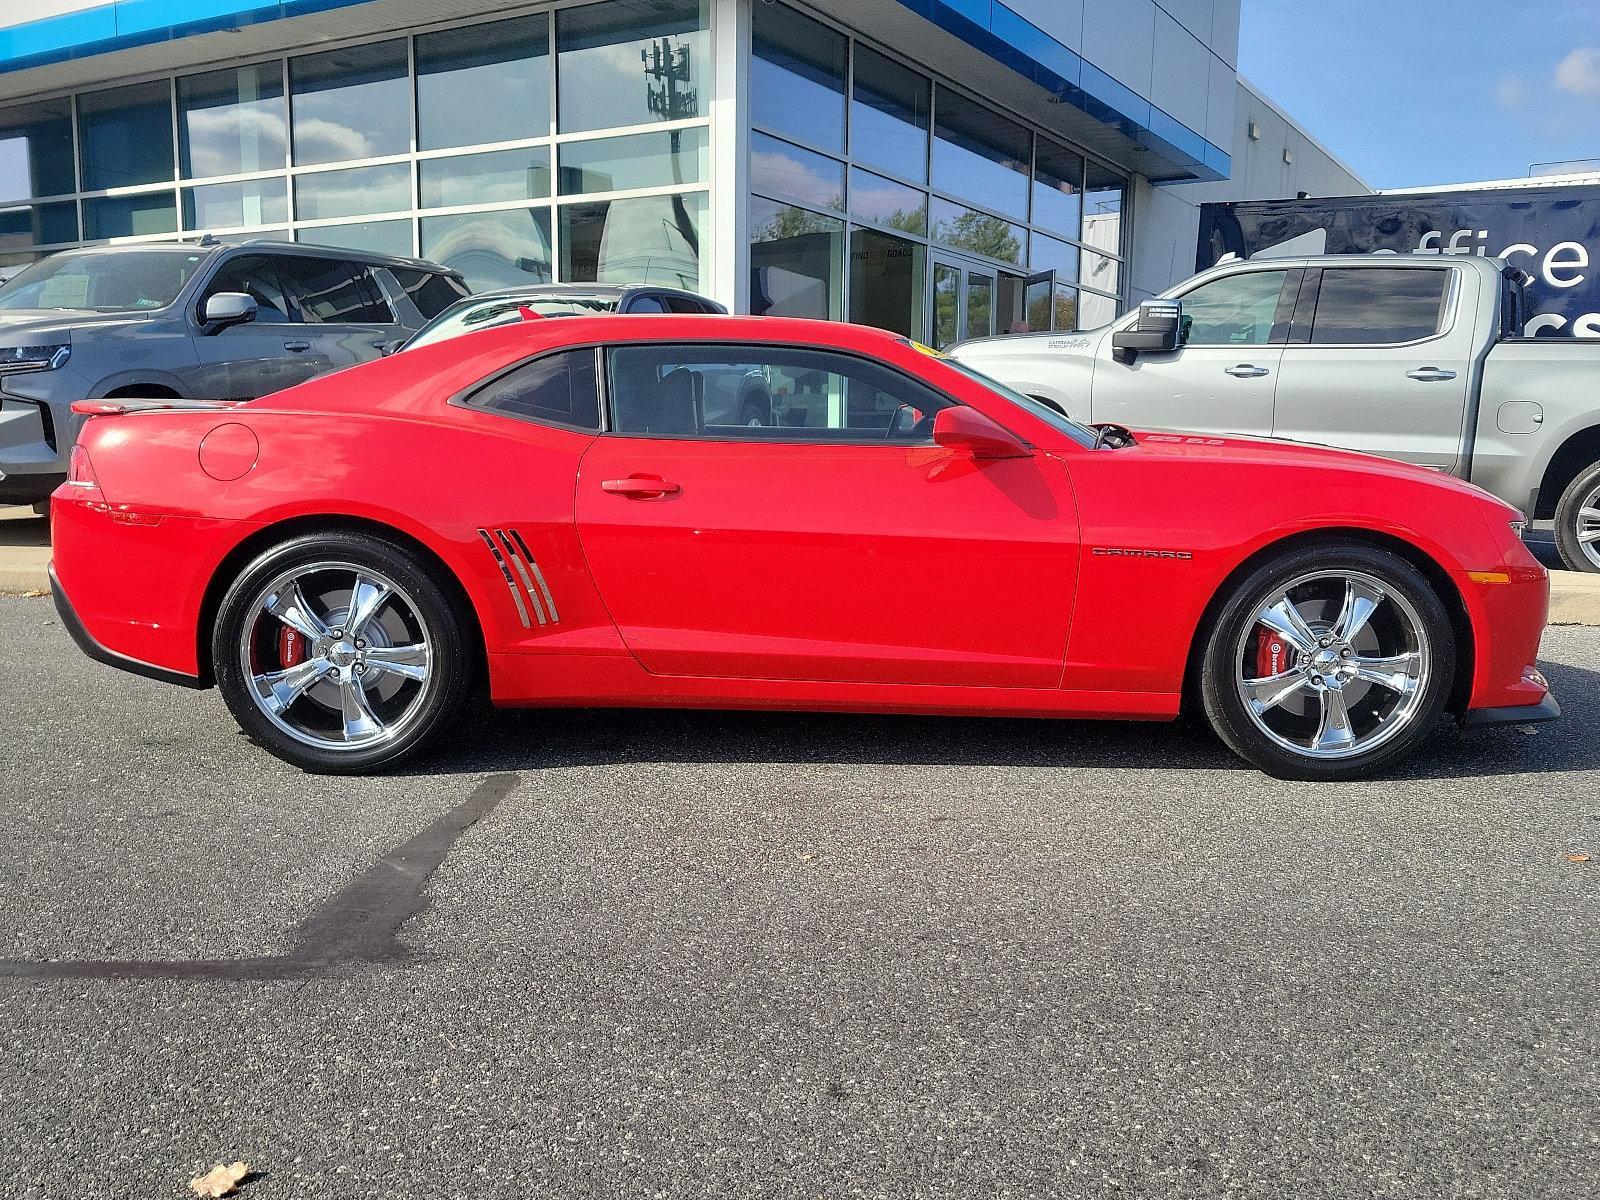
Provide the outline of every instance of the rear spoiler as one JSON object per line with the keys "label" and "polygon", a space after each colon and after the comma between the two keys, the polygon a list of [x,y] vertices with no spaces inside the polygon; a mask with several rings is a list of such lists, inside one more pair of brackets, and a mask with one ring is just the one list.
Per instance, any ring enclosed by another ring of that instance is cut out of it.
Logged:
{"label": "rear spoiler", "polygon": [[130,397],[122,399],[91,399],[75,401],[71,406],[71,412],[84,416],[118,416],[136,412],[172,410],[225,411],[244,401],[160,399]]}

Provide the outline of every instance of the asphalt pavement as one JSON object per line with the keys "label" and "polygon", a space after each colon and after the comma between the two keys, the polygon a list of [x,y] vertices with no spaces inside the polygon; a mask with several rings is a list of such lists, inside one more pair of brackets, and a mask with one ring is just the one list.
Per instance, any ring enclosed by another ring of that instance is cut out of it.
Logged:
{"label": "asphalt pavement", "polygon": [[1399,777],[1334,787],[1273,782],[1239,763],[1202,731],[1164,726],[772,715],[572,712],[499,714],[472,721],[449,750],[403,775],[359,780],[307,778],[250,746],[212,694],[176,690],[94,665],[71,648],[47,600],[0,599],[0,1197],[188,1197],[187,1180],[216,1162],[250,1161],[243,1197],[1295,1197],[1577,1197],[1600,1177],[1600,737],[1600,629],[1548,630],[1545,665],[1567,714],[1560,724],[1470,736],[1443,729]]}

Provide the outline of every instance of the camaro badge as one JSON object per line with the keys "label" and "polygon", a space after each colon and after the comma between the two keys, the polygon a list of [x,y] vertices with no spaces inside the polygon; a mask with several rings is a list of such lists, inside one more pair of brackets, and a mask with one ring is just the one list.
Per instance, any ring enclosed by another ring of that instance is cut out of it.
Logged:
{"label": "camaro badge", "polygon": [[1193,556],[1192,552],[1181,550],[1169,550],[1138,548],[1093,547],[1091,552],[1094,556],[1103,557],[1178,560],[1191,560]]}

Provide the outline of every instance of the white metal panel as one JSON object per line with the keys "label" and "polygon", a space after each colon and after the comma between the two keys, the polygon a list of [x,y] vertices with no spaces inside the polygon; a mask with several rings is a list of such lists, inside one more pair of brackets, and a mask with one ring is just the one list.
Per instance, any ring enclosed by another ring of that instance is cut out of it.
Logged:
{"label": "white metal panel", "polygon": [[1154,71],[1149,100],[1193,131],[1202,132],[1206,129],[1211,64],[1213,57],[1199,41],[1164,10],[1157,8],[1154,14]]}
{"label": "white metal panel", "polygon": [[1084,56],[1089,62],[1144,98],[1150,97],[1153,71],[1156,7],[1153,0],[1084,0]]}
{"label": "white metal panel", "polygon": [[1073,51],[1081,54],[1083,41],[1084,0],[1006,0],[1010,7],[1027,20]]}
{"label": "white metal panel", "polygon": [[8,28],[36,21],[95,8],[109,8],[113,0],[7,0],[0,8],[0,28]]}

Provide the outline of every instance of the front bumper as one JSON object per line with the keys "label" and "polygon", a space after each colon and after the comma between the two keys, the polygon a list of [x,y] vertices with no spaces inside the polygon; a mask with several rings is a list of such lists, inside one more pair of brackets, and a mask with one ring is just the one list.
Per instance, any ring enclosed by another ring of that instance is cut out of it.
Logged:
{"label": "front bumper", "polygon": [[193,689],[203,689],[206,685],[201,679],[122,655],[104,646],[90,634],[74,609],[57,576],[52,562],[47,569],[53,602],[66,630],[83,653],[93,660],[148,678]]}
{"label": "front bumper", "polygon": [[1546,694],[1542,701],[1532,705],[1476,709],[1466,712],[1460,722],[1462,729],[1475,729],[1539,723],[1561,719],[1561,709],[1553,695]]}

